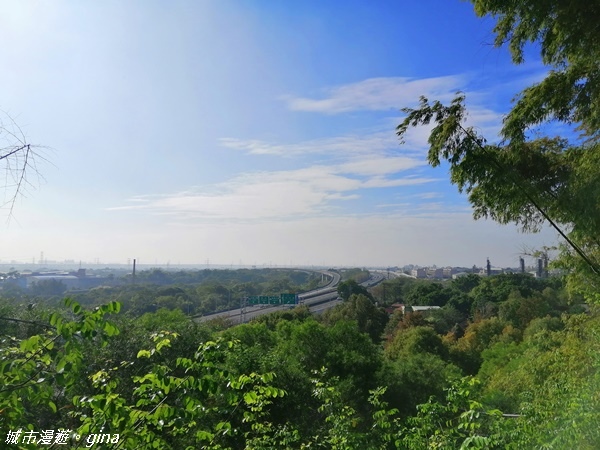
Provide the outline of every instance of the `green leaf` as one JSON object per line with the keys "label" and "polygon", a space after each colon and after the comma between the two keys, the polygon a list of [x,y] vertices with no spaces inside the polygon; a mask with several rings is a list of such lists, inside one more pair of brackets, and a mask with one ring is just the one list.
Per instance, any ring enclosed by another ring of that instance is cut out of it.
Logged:
{"label": "green leaf", "polygon": [[151,356],[151,352],[147,350],[142,350],[144,349],[140,350],[139,350],[137,354],[137,358],[148,358]]}

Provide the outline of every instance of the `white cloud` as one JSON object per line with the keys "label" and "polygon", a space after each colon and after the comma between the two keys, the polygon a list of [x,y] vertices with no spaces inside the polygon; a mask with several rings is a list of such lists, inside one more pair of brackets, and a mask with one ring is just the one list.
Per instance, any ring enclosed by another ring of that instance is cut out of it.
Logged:
{"label": "white cloud", "polygon": [[384,204],[379,204],[375,205],[375,208],[381,208],[381,209],[385,208],[406,209],[412,205],[409,203],[386,203]]}
{"label": "white cloud", "polygon": [[439,202],[429,202],[425,203],[421,203],[418,207],[418,211],[443,211],[447,208],[446,207],[443,203]]}
{"label": "white cloud", "polygon": [[247,174],[216,186],[216,191],[189,191],[157,196],[145,197],[146,202],[144,206],[123,207],[119,209],[144,209],[154,213],[172,215],[178,219],[207,220],[256,220],[268,218],[286,218],[318,213],[331,199],[340,198],[337,194],[353,190],[359,187],[359,181],[333,174],[321,167],[281,172]]}
{"label": "white cloud", "polygon": [[420,95],[443,101],[451,99],[456,91],[462,88],[465,83],[465,78],[460,75],[417,79],[413,79],[404,77],[372,78],[326,90],[324,98],[316,99],[287,96],[283,98],[291,110],[334,114],[358,110],[380,110],[395,109],[399,110],[404,107],[415,104]]}
{"label": "white cloud", "polygon": [[355,154],[371,154],[399,148],[399,141],[394,132],[394,127],[390,125],[389,130],[373,132],[366,131],[363,135],[351,135],[309,140],[297,143],[281,144],[275,144],[260,140],[247,140],[232,138],[223,138],[218,141],[224,147],[243,151],[249,154],[260,155],[294,156],[308,154],[344,155]]}
{"label": "white cloud", "polygon": [[374,157],[365,156],[354,158],[348,162],[344,163],[339,166],[340,173],[350,173],[362,175],[378,175],[391,174],[426,165],[424,160],[402,156],[376,156]]}
{"label": "white cloud", "polygon": [[422,199],[431,199],[442,198],[443,196],[443,194],[439,192],[425,192],[423,193],[417,194],[416,197]]}
{"label": "white cloud", "polygon": [[422,177],[410,177],[395,179],[386,179],[382,177],[373,177],[362,184],[363,187],[368,188],[398,187],[401,186],[411,186],[424,184],[438,181],[440,180],[436,178]]}
{"label": "white cloud", "polygon": [[361,190],[373,188],[386,188],[424,184],[436,181],[436,179],[411,175],[399,177],[399,173],[422,165],[422,163],[403,157],[371,160],[355,159],[348,163],[327,165],[317,165],[294,170],[269,172],[259,172],[243,174],[227,182],[218,184],[211,189],[192,189],[188,191],[162,195],[140,196],[127,200],[131,205],[108,208],[114,211],[121,210],[138,211],[142,210],[156,214],[165,214],[181,220],[211,221],[218,220],[232,220],[253,221],[270,218],[286,220],[293,217],[321,215],[327,213],[335,200],[355,200],[360,198]]}
{"label": "white cloud", "polygon": [[[375,133],[367,133],[362,136],[349,136],[332,140],[318,140],[296,147],[284,146],[266,146],[259,141],[243,143],[234,139],[222,140],[223,144],[229,147],[243,149],[251,153],[291,154],[308,150],[324,151],[339,150],[343,148],[347,151],[369,148],[377,149],[392,148],[400,143],[397,137],[392,131],[402,120],[401,107],[415,107],[420,96],[424,96],[432,101],[450,102],[459,90],[464,91],[466,96],[467,116],[466,125],[475,127],[476,131],[492,141],[496,139],[500,130],[504,114],[485,106],[494,95],[494,90],[472,90],[467,87],[468,75],[450,75],[449,76],[419,79],[413,79],[404,77],[386,78],[372,78],[326,90],[326,95],[321,99],[315,99],[286,96],[285,100],[291,110],[335,114],[361,110],[397,110],[398,116],[385,121],[390,131]],[[412,128],[405,134],[402,147],[414,151],[422,151],[428,148],[427,140],[434,124]]]}
{"label": "white cloud", "polygon": [[[222,146],[256,155],[294,156],[316,154],[345,158],[354,155],[398,154],[409,155],[421,158],[428,147],[428,140],[433,124],[408,129],[401,143],[394,129],[404,119],[398,107],[397,115],[381,120],[377,129],[366,129],[360,134],[356,134],[308,140],[294,143],[275,143],[253,139],[223,138],[219,140]],[[411,105],[415,106],[420,95],[424,95],[430,99],[448,102],[455,96],[457,90],[464,87],[465,75],[450,76],[424,79],[392,78],[374,78],[329,90],[330,97],[318,100],[287,98],[290,108],[318,112],[338,113],[363,109],[371,110],[386,109],[396,102],[402,106]],[[503,114],[484,106],[491,93],[483,91],[466,92],[467,114],[466,125],[474,127],[476,131],[492,141],[496,139],[502,124]]]}

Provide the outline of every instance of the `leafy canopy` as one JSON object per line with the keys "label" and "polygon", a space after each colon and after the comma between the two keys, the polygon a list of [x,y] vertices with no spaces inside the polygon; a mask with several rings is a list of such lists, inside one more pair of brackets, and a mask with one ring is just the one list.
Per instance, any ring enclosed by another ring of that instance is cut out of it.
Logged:
{"label": "leafy canopy", "polygon": [[578,123],[589,136],[597,137],[600,129],[600,64],[600,32],[597,19],[600,15],[600,5],[599,1],[575,0],[533,0],[521,1],[489,0],[472,0],[476,13],[480,16],[490,15],[497,19],[494,30],[496,34],[495,45],[499,47],[508,43],[514,63],[521,63],[525,61],[524,50],[526,43],[535,43],[539,45],[542,62],[553,69],[545,79],[525,89],[519,96],[514,108],[506,118],[503,133],[505,137],[522,140],[527,127],[545,122],[549,119],[555,119],[569,123]]}
{"label": "leafy canopy", "polygon": [[[472,0],[478,15],[492,15],[497,20],[495,28],[497,47],[508,43],[515,64],[524,62],[524,47],[528,42],[539,45],[543,62],[552,69],[544,79],[521,92],[504,121],[501,144],[491,144],[473,128],[466,125],[465,95],[460,92],[448,106],[421,96],[419,108],[402,110],[408,115],[396,129],[401,139],[411,127],[434,124],[428,140],[429,146],[428,161],[434,168],[444,161],[449,163],[451,182],[457,185],[459,191],[467,194],[476,218],[490,218],[502,224],[515,223],[528,232],[538,232],[544,224],[550,224],[564,240],[557,265],[568,270],[570,287],[600,302],[600,197],[600,144],[597,138],[600,128],[600,30],[596,21],[600,7],[598,2],[551,0],[503,1],[498,0]],[[554,120],[577,125],[588,139],[585,143],[571,142],[566,137],[529,136],[528,131],[533,127]]]}

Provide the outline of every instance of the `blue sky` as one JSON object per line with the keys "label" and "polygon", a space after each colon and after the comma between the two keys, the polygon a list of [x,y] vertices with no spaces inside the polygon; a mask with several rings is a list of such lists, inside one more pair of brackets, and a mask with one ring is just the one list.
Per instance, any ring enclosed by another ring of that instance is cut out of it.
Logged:
{"label": "blue sky", "polygon": [[523,235],[513,227],[473,220],[468,203],[448,181],[447,167],[430,169],[425,162],[427,129],[414,130],[401,147],[394,133],[402,107],[415,106],[420,95],[449,101],[457,90],[466,91],[471,123],[493,141],[514,94],[545,74],[534,52],[521,67],[511,64],[507,49],[493,49],[492,19],[477,19],[469,3],[451,0],[399,1],[128,1],[25,1],[0,3],[0,61],[0,109],[17,122],[29,142],[47,146],[38,165],[42,180],[31,174],[29,186],[0,232],[0,262],[37,260],[42,250],[47,259],[123,263],[133,257],[147,264],[184,263],[310,265],[483,265],[487,256],[495,265],[516,266],[522,249],[554,244],[554,234]]}

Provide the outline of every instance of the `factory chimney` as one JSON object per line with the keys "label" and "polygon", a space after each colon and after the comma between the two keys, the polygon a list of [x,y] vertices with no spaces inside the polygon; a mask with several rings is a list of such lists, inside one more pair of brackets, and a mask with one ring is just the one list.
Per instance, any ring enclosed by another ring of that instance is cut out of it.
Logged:
{"label": "factory chimney", "polygon": [[520,257],[520,271],[521,273],[525,273],[525,261],[523,257]]}

